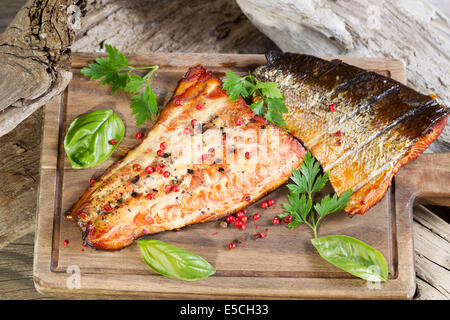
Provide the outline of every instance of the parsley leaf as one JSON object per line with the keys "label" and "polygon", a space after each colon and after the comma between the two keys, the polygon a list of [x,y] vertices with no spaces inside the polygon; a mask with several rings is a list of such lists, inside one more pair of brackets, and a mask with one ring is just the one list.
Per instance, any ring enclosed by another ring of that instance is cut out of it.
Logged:
{"label": "parsley leaf", "polygon": [[146,120],[151,120],[151,114],[156,115],[158,111],[156,96],[150,88],[151,87],[147,84],[145,91],[141,94],[137,94],[132,97],[131,107],[133,111],[132,114],[136,116],[136,123],[138,126],[144,124]]}
{"label": "parsley leaf", "polygon": [[226,76],[223,80],[223,88],[229,96],[231,101],[236,101],[241,95],[244,99],[254,95],[260,100],[253,102],[250,107],[256,115],[264,115],[267,120],[282,127],[286,127],[286,124],[282,114],[288,112],[288,110],[285,105],[283,95],[276,82],[263,82],[254,77],[250,72],[245,76],[241,77],[231,71],[227,71]]}
{"label": "parsley leaf", "polygon": [[[94,63],[89,64],[88,67],[81,69],[81,73],[93,80],[101,79],[100,85],[111,84],[111,92],[114,93],[119,90],[124,89],[127,93],[132,95],[130,106],[132,110],[132,114],[136,116],[136,125],[140,125],[144,124],[146,120],[151,120],[151,115],[157,115],[158,109],[155,94],[151,91],[149,80],[154,71],[158,70],[158,66],[140,67],[137,68],[129,66],[129,61],[117,48],[109,44],[105,44],[105,49],[108,55],[106,58],[97,58]],[[131,73],[137,70],[147,70],[151,70],[143,77]],[[138,94],[145,83],[146,87],[143,93]]]}
{"label": "parsley leaf", "polygon": [[129,80],[125,87],[125,91],[128,93],[136,93],[140,92],[145,81],[143,78],[137,75],[133,74],[134,75],[131,75]]}
{"label": "parsley leaf", "polygon": [[283,98],[283,96],[281,92],[278,87],[278,84],[274,82],[262,82],[258,81],[256,85],[256,86],[259,90],[260,88],[263,95],[269,98]]}
{"label": "parsley leaf", "polygon": [[322,218],[331,213],[341,210],[345,208],[352,195],[353,191],[350,189],[341,194],[339,198],[335,193],[332,198],[328,195],[322,198],[321,202],[314,205],[314,208],[318,214],[320,218]]}
{"label": "parsley leaf", "polygon": [[286,211],[287,212],[283,214],[279,217],[283,218],[288,215],[292,215],[293,219],[287,226],[291,228],[294,228],[301,224],[305,223],[312,207],[312,199],[307,199],[304,193],[300,198],[295,194],[288,195],[288,199],[290,203],[284,203],[283,205]]}
{"label": "parsley leaf", "polygon": [[249,96],[253,93],[255,89],[255,85],[253,83],[246,80],[246,77],[240,77],[232,71],[226,71],[226,77],[223,81],[223,87],[226,91],[229,96],[231,101],[235,101],[241,96],[245,98]]}
{"label": "parsley leaf", "polygon": [[300,193],[306,193],[311,196],[312,193],[320,191],[325,185],[328,180],[328,172],[322,175],[318,175],[320,170],[319,163],[308,151],[303,159],[300,169],[300,172],[298,169],[294,169],[291,179],[295,184],[288,184],[288,188],[289,188],[291,192],[299,194]]}
{"label": "parsley leaf", "polygon": [[282,116],[282,113],[288,111],[284,103],[284,98],[267,98],[266,101],[268,112],[266,115],[266,119],[282,127],[286,126],[286,124]]}
{"label": "parsley leaf", "polygon": [[264,115],[265,110],[264,107],[264,101],[261,100],[261,101],[256,102],[250,105],[250,107],[255,114],[260,115]]}
{"label": "parsley leaf", "polygon": [[108,54],[108,58],[97,58],[95,63],[89,64],[89,68],[83,68],[80,70],[83,75],[90,77],[91,80],[94,80],[103,78],[100,85],[103,85],[111,83],[116,84],[116,88],[119,84],[117,84],[119,82],[123,85],[123,77],[119,77],[119,73],[124,67],[128,67],[129,63],[127,59],[116,47],[106,44],[105,45],[105,49]]}

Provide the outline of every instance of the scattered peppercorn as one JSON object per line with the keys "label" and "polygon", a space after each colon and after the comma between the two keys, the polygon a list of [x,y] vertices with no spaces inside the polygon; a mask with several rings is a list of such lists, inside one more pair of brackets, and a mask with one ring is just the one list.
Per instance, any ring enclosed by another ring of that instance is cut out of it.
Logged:
{"label": "scattered peppercorn", "polygon": [[169,185],[165,185],[164,188],[165,191],[168,192],[171,190],[171,186]]}
{"label": "scattered peppercorn", "polygon": [[273,206],[275,203],[274,199],[269,199],[267,203],[268,203],[268,206]]}
{"label": "scattered peppercorn", "polygon": [[260,217],[261,217],[259,213],[255,213],[253,216],[253,219],[256,220],[260,219]]}
{"label": "scattered peppercorn", "polygon": [[141,166],[138,164],[133,164],[132,168],[133,168],[134,171],[140,171],[141,170]]}
{"label": "scattered peppercorn", "polygon": [[149,166],[148,166],[145,168],[145,172],[148,174],[150,174],[154,172],[154,171],[153,167]]}
{"label": "scattered peppercorn", "polygon": [[244,222],[241,228],[244,232],[245,231],[247,227],[247,226]]}
{"label": "scattered peppercorn", "polygon": [[115,139],[111,139],[110,141],[109,139],[109,144],[114,145],[118,144],[117,143],[117,140]]}
{"label": "scattered peppercorn", "polygon": [[264,209],[268,208],[268,203],[264,201],[264,202],[261,203],[261,207]]}
{"label": "scattered peppercorn", "polygon": [[260,238],[266,238],[267,234],[266,236],[266,233],[261,232],[257,232],[257,236]]}
{"label": "scattered peppercorn", "polygon": [[173,185],[171,188],[172,191],[174,192],[178,192],[180,190],[180,186],[178,185]]}
{"label": "scattered peppercorn", "polygon": [[196,105],[196,109],[198,110],[202,110],[203,106],[201,103],[199,103]]}
{"label": "scattered peppercorn", "polygon": [[68,240],[64,240],[63,243],[64,246],[66,246],[70,243],[69,242]]}
{"label": "scattered peppercorn", "polygon": [[232,242],[231,241],[228,245],[228,249],[231,249],[229,250],[234,249],[236,248],[236,244]]}
{"label": "scattered peppercorn", "polygon": [[170,174],[168,171],[165,171],[163,174],[164,177],[167,178],[171,175]]}
{"label": "scattered peppercorn", "polygon": [[134,177],[131,181],[132,184],[136,184],[139,180],[140,179],[139,175],[138,175]]}
{"label": "scattered peppercorn", "polygon": [[143,134],[141,132],[137,132],[139,133],[136,133],[136,138],[138,139],[142,139],[143,138]]}
{"label": "scattered peppercorn", "polygon": [[333,104],[331,104],[329,105],[329,109],[331,112],[335,112],[336,110],[335,105]]}
{"label": "scattered peppercorn", "polygon": [[286,215],[288,216],[284,217],[283,221],[286,223],[288,223],[292,222],[293,218],[292,215]]}
{"label": "scattered peppercorn", "polygon": [[91,178],[89,180],[89,184],[91,184],[91,185],[95,183],[95,180]]}
{"label": "scattered peppercorn", "polygon": [[248,218],[245,216],[244,215],[241,219],[242,222],[245,223],[247,222]]}
{"label": "scattered peppercorn", "polygon": [[231,224],[235,219],[232,215],[226,217],[226,222]]}
{"label": "scattered peppercorn", "polygon": [[240,210],[242,211],[238,211],[236,214],[236,217],[239,218],[241,218],[245,216],[244,211]]}
{"label": "scattered peppercorn", "polygon": [[235,119],[235,122],[236,126],[241,126],[242,124],[242,119],[238,117]]}
{"label": "scattered peppercorn", "polygon": [[103,208],[106,212],[110,211],[111,209],[111,207],[108,203],[104,205]]}
{"label": "scattered peppercorn", "polygon": [[167,143],[166,142],[162,142],[160,145],[160,149],[163,150],[165,150],[167,147]]}
{"label": "scattered peppercorn", "polygon": [[190,134],[190,129],[189,128],[185,128],[184,131],[185,134]]}
{"label": "scattered peppercorn", "polygon": [[159,149],[157,152],[157,155],[160,157],[162,157],[164,153],[163,150]]}
{"label": "scattered peppercorn", "polygon": [[183,101],[179,99],[176,99],[175,103],[177,107],[178,106],[182,106],[183,105]]}
{"label": "scattered peppercorn", "polygon": [[235,227],[240,228],[242,227],[243,223],[241,220],[237,219],[236,219],[234,223],[235,225]]}
{"label": "scattered peppercorn", "polygon": [[278,217],[274,217],[272,220],[272,222],[274,225],[278,225],[280,223],[280,219]]}
{"label": "scattered peppercorn", "polygon": [[194,128],[198,126],[198,122],[197,119],[192,119],[191,122],[192,127],[194,127]]}
{"label": "scattered peppercorn", "polygon": [[152,200],[154,197],[155,196],[151,193],[148,193],[146,196],[147,199]]}

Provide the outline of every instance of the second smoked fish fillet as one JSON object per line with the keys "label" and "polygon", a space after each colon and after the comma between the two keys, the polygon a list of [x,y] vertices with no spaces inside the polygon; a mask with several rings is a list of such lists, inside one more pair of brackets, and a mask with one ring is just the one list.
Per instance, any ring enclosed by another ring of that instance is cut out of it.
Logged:
{"label": "second smoked fish fillet", "polygon": [[134,239],[142,235],[180,228],[192,224],[214,220],[241,209],[278,187],[288,180],[293,169],[300,166],[305,150],[297,140],[279,128],[270,124],[262,117],[255,115],[242,99],[232,102],[223,90],[221,81],[201,66],[197,66],[190,69],[179,83],[173,96],[155,124],[141,143],[111,167],[85,192],[65,217],[78,223],[83,233],[83,239],[88,245],[100,249],[119,249],[132,243]]}
{"label": "second smoked fish fillet", "polygon": [[382,198],[399,168],[419,155],[436,139],[444,128],[448,118],[448,109],[429,96],[421,94],[387,77],[346,64],[339,60],[327,61],[310,55],[270,52],[266,56],[268,61],[266,65],[257,68],[253,74],[262,81],[277,82],[285,97],[285,102],[289,111],[283,116],[286,122],[288,131],[301,141],[320,163],[325,171],[329,171],[331,183],[336,193],[340,194],[352,188],[354,192],[346,210],[349,215],[362,214]]}

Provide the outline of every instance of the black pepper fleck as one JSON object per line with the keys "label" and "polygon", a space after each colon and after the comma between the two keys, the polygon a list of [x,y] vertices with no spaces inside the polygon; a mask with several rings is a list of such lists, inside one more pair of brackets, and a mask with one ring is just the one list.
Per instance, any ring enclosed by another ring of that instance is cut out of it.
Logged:
{"label": "black pepper fleck", "polygon": [[132,184],[136,184],[139,180],[140,177],[138,175],[134,177],[131,181]]}

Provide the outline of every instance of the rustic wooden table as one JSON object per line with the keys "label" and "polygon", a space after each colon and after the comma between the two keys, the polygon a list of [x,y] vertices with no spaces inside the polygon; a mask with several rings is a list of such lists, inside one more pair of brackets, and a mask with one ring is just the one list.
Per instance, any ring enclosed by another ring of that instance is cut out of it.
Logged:
{"label": "rustic wooden table", "polygon": [[[152,52],[208,52],[263,53],[270,49],[275,49],[276,45],[256,29],[243,14],[234,2],[219,0],[207,2],[192,0],[189,7],[183,6],[183,11],[176,10],[184,1],[172,0],[163,2],[151,1],[143,1],[141,5],[124,1],[93,1],[89,2],[93,13],[89,15],[73,46],[73,50],[94,52],[98,50],[105,41],[114,44],[124,51],[141,53]],[[0,218],[3,222],[0,226],[0,299],[50,299],[59,298],[42,296],[35,290],[32,277],[36,199],[39,177],[42,111],[38,111],[11,132],[0,138]],[[417,290],[415,299],[450,299],[450,220],[449,208],[433,208],[429,210],[421,205],[414,208],[414,231]],[[25,0],[0,0],[0,31],[1,33]],[[445,14],[450,15],[450,2],[442,0],[431,0]],[[140,15],[146,19],[136,19]],[[13,224],[14,228],[4,228]]]}

